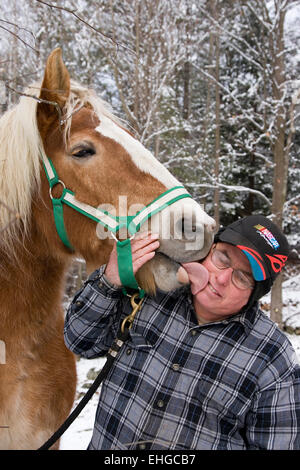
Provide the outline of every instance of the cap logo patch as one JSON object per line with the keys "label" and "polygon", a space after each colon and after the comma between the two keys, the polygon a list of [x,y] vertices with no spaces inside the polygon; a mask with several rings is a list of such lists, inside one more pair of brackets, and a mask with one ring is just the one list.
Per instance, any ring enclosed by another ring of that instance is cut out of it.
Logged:
{"label": "cap logo patch", "polygon": [[271,265],[271,266],[274,272],[277,273],[281,271],[281,270],[284,266],[287,259],[287,256],[283,255],[277,255],[271,256],[267,254],[264,255],[269,258]]}
{"label": "cap logo patch", "polygon": [[257,233],[259,233],[272,248],[276,250],[278,249],[280,245],[274,236],[268,229],[263,226],[259,224],[258,224],[253,227],[257,229]]}
{"label": "cap logo patch", "polygon": [[256,251],[248,247],[241,245],[236,245],[238,248],[242,250],[248,259],[252,270],[253,276],[256,281],[261,281],[266,279],[267,278],[265,270],[263,264],[261,260],[263,260],[262,256]]}

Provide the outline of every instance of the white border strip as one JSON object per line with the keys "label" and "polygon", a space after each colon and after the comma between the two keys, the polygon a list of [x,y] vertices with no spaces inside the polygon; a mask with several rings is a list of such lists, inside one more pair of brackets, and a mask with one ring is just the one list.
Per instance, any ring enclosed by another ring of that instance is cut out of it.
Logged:
{"label": "white border strip", "polygon": [[99,210],[87,204],[78,201],[75,197],[75,196],[67,192],[64,197],[64,201],[68,201],[70,203],[74,206],[79,208],[81,210],[97,219],[110,228],[114,230],[118,227],[119,223],[113,218]]}
{"label": "white border strip", "polygon": [[47,174],[50,180],[51,180],[56,177],[56,176],[53,170],[49,160],[45,154],[42,154],[43,161],[46,168]]}
{"label": "white border strip", "polygon": [[140,212],[132,221],[136,226],[138,226],[144,218],[148,216],[150,213],[155,211],[159,209],[162,205],[166,204],[173,199],[183,194],[189,194],[187,190],[184,188],[178,188],[168,192],[168,193],[158,199],[158,200],[151,204]]}

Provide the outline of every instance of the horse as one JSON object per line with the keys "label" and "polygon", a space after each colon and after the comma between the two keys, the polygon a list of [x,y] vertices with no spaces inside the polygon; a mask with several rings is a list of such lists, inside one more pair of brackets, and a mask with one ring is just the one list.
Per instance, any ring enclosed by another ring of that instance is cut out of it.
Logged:
{"label": "horse", "polygon": [[[140,204],[146,206],[163,193],[179,184],[175,178],[132,134],[110,108],[95,92],[71,79],[62,57],[61,48],[51,51],[47,60],[42,81],[29,87],[14,107],[4,113],[0,121],[0,306],[0,340],[5,346],[5,363],[0,363],[0,449],[35,449],[45,442],[67,417],[73,405],[76,386],[75,356],[65,346],[63,338],[64,315],[62,301],[66,273],[75,255],[84,258],[89,272],[106,263],[114,243],[113,237],[99,237],[96,222],[68,206],[63,209],[65,230],[73,250],[64,244],[56,231],[51,198],[59,198],[62,188],[60,183],[50,189],[43,163],[43,155],[50,157],[62,183],[73,192],[81,203],[96,207],[107,204],[117,208],[120,195],[126,196],[128,207]],[[138,284],[149,294],[157,288],[168,290],[178,287],[176,275],[179,263],[202,259],[208,252],[215,229],[215,222],[192,198],[179,199],[170,207],[169,212],[175,226],[180,228],[193,218],[203,229],[203,238],[196,248],[188,249],[185,237],[179,238],[172,236],[163,237],[164,217],[158,229],[161,243],[159,253],[141,269],[137,276]],[[193,222],[190,235],[196,230]],[[59,441],[52,448],[59,449]]]}

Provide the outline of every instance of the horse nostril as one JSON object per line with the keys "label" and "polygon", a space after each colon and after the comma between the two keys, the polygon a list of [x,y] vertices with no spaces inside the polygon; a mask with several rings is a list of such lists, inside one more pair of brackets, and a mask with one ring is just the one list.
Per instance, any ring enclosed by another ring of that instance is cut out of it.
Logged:
{"label": "horse nostril", "polygon": [[186,233],[187,231],[189,232],[196,233],[197,229],[197,225],[193,223],[191,223],[191,219],[187,220],[184,218],[182,218],[181,223],[181,228],[182,234]]}
{"label": "horse nostril", "polygon": [[209,224],[205,224],[205,228],[207,231],[208,232],[215,233],[217,230],[217,225],[215,221],[214,222]]}
{"label": "horse nostril", "polygon": [[181,233],[183,234],[185,230],[185,222],[184,218],[182,218],[181,223]]}
{"label": "horse nostril", "polygon": [[194,215],[190,216],[181,217],[176,224],[176,232],[178,237],[182,236],[186,239],[194,239],[197,237],[205,236],[205,234],[214,234],[216,230],[216,225],[215,221],[208,223],[203,223],[203,221],[199,221]]}
{"label": "horse nostril", "polygon": [[197,225],[197,223],[189,217],[183,217],[181,220],[181,232],[183,235],[187,235],[196,234],[199,230],[199,225]]}

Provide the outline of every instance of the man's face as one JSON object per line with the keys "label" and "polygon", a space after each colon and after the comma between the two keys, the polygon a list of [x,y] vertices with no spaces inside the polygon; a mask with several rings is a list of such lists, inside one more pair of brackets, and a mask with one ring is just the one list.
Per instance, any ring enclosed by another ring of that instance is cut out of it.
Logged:
{"label": "man's face", "polygon": [[[209,254],[201,264],[208,270],[209,276],[209,281],[205,288],[192,298],[196,312],[199,319],[205,322],[217,321],[239,312],[242,307],[247,304],[249,298],[252,291],[252,287],[241,289],[236,286],[232,281],[232,274],[233,270],[240,270],[252,279],[252,274],[249,261],[242,251],[238,248],[229,244],[220,242],[213,246]],[[218,268],[212,261],[212,254],[214,249],[221,251],[223,255],[229,259],[230,268],[222,269]]]}

